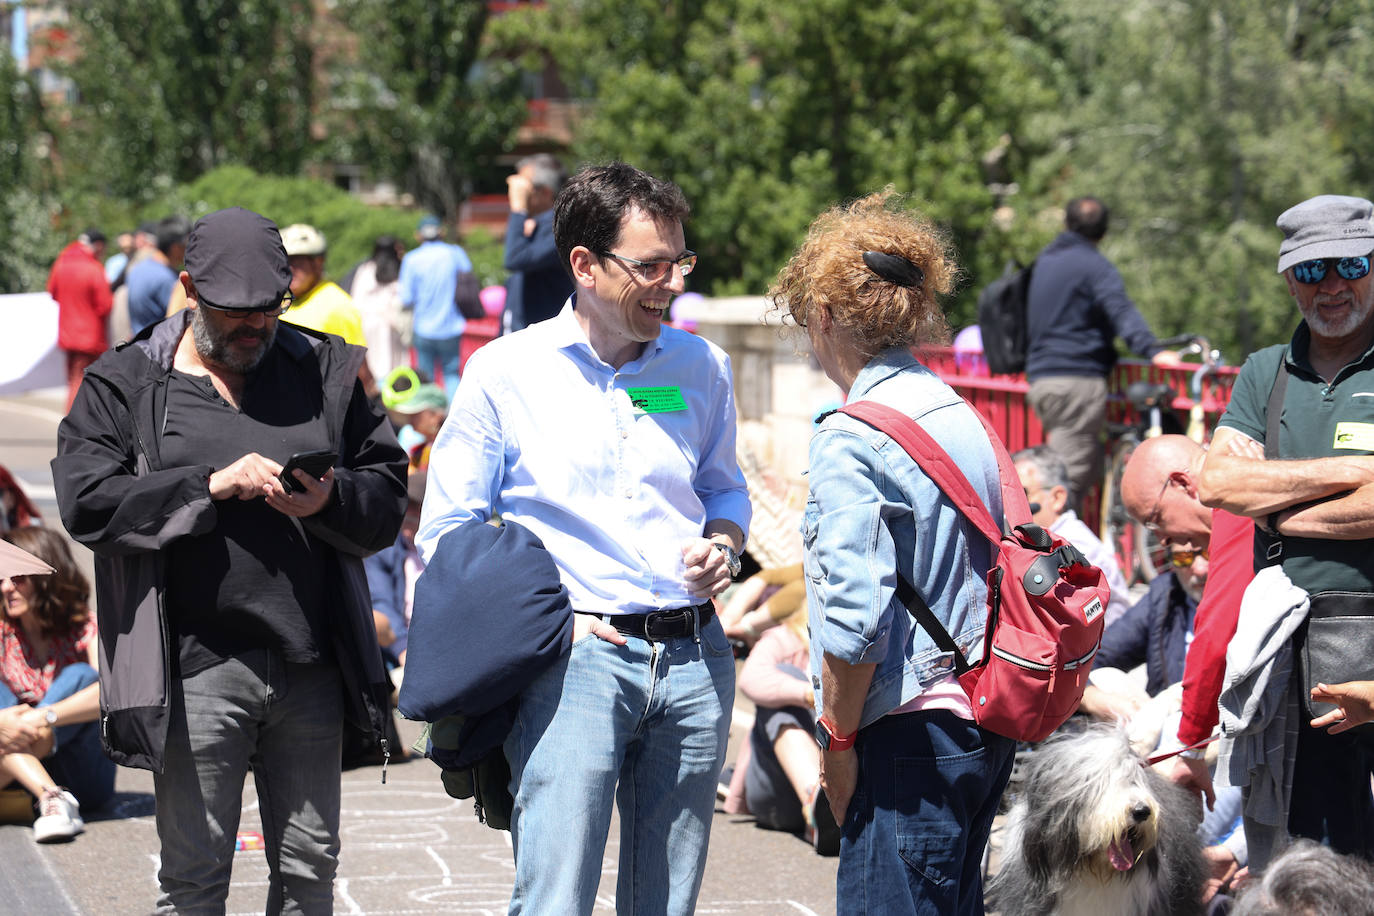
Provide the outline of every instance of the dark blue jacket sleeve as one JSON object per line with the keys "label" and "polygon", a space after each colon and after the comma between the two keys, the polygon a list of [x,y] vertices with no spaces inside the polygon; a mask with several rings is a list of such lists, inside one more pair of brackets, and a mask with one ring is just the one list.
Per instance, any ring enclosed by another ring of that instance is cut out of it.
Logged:
{"label": "dark blue jacket sleeve", "polygon": [[508,219],[504,253],[504,268],[508,271],[520,271],[525,272],[549,269],[562,269],[552,230],[552,210],[535,218],[536,225],[533,233],[526,238],[523,230],[526,214],[520,213],[511,213]]}
{"label": "dark blue jacket sleeve", "polygon": [[1093,278],[1093,296],[1106,313],[1116,333],[1133,352],[1148,358],[1163,349],[1148,324],[1126,292],[1122,279],[1116,268],[1104,260],[1099,271]]}
{"label": "dark blue jacket sleeve", "polygon": [[[1094,667],[1111,667],[1129,671],[1147,660],[1151,621],[1157,610],[1156,605],[1161,599],[1167,603],[1168,583],[1163,581],[1169,577],[1160,576],[1151,584],[1150,589],[1142,598],[1104,631],[1101,647],[1094,661]],[[1157,587],[1162,581],[1165,587]]]}

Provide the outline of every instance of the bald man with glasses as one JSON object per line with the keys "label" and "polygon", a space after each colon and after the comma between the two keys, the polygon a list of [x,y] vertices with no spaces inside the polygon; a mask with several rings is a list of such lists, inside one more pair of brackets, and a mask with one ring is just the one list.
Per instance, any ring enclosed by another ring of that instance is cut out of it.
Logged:
{"label": "bald man with glasses", "polygon": [[[206,215],[190,230],[181,280],[187,308],[144,329],[131,344],[106,353],[91,367],[60,430],[53,474],[62,520],[74,538],[94,550],[100,627],[101,733],[106,753],[118,763],[154,770],[157,830],[162,843],[156,912],[222,912],[230,882],[244,781],[250,767],[257,785],[269,870],[265,912],[329,912],[339,847],[341,741],[345,720],[377,736],[389,711],[389,691],[376,638],[362,558],[393,543],[406,508],[406,461],[385,415],[371,406],[356,378],[365,351],[331,335],[299,329],[277,320],[290,301],[291,272],[276,224],[253,212],[234,207]],[[295,453],[332,453],[315,473],[283,471]]]}

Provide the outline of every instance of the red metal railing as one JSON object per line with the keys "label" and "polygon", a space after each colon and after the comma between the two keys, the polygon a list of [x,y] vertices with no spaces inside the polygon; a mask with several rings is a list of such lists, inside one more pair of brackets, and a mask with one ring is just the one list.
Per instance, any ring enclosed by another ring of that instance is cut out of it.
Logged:
{"label": "red metal railing", "polygon": [[[1029,385],[1023,375],[990,376],[980,353],[958,352],[949,347],[919,349],[915,355],[983,413],[1011,452],[1044,442],[1045,438],[1039,419],[1025,400]],[[1185,419],[1194,404],[1190,391],[1191,379],[1197,367],[1196,362],[1176,367],[1159,367],[1141,360],[1124,360],[1118,363],[1109,377],[1108,420],[1117,423],[1132,422],[1134,411],[1124,397],[1125,390],[1133,382],[1141,379],[1169,384],[1176,392],[1170,407]],[[1211,431],[1226,407],[1239,368],[1223,366],[1212,370],[1202,382],[1201,400],[1206,428]],[[1084,522],[1094,529],[1098,528],[1100,484],[1086,495],[1084,501]],[[1105,445],[1108,461],[1115,443],[1109,441]]]}

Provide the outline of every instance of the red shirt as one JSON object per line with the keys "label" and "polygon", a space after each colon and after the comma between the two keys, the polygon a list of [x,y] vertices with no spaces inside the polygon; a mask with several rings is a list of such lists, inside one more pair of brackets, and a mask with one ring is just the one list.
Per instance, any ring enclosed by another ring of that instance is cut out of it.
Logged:
{"label": "red shirt", "polygon": [[112,295],[101,264],[80,242],[72,242],[61,253],[52,267],[47,285],[47,291],[59,305],[58,346],[63,350],[99,355],[109,348],[106,320],[112,308]]}
{"label": "red shirt", "polygon": [[44,665],[38,665],[28,640],[21,629],[0,616],[0,681],[15,695],[19,702],[35,705],[43,699],[57,674],[69,664],[89,661],[88,647],[98,634],[95,620],[92,615],[81,629],[53,637],[48,659]]}
{"label": "red shirt", "polygon": [[1213,513],[1209,549],[1209,572],[1203,595],[1195,614],[1193,639],[1186,656],[1183,680],[1182,713],[1177,739],[1186,746],[1205,739],[1210,736],[1219,719],[1218,702],[1226,667],[1225,658],[1228,645],[1235,633],[1243,594],[1254,575],[1253,554],[1254,522],[1250,519],[1217,509]]}

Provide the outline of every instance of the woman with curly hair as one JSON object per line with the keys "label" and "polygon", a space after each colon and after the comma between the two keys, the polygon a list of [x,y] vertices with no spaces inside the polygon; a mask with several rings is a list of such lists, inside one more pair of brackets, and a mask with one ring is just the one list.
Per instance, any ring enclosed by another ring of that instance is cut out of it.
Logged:
{"label": "woman with curly hair", "polygon": [[[941,650],[896,596],[904,579],[968,655],[979,652],[986,618],[986,575],[994,559],[991,546],[905,451],[887,435],[842,413],[824,416],[810,445],[808,500],[803,527],[812,649],[810,667],[816,693],[817,737],[822,746],[821,782],[841,830],[837,912],[982,914],[981,858],[1011,768],[1015,742],[979,728],[972,720],[970,701],[952,675],[951,655]],[[951,291],[958,273],[944,236],[889,190],[822,213],[770,292],[775,305],[804,330],[822,370],[854,400],[874,400],[914,418],[956,462],[995,518],[1003,515],[998,465],[989,439],[972,407],[913,356],[913,347],[947,340],[947,327],[938,297]]]}
{"label": "woman with curly hair", "polygon": [[0,786],[16,781],[37,798],[39,814],[33,825],[37,842],[69,840],[85,829],[78,807],[99,808],[113,795],[115,767],[102,753],[98,730],[99,706],[96,622],[88,606],[89,584],[76,566],[65,540],[52,529],[28,527],[11,530],[4,539],[47,562],[54,570],[53,575],[0,577],[0,729]]}

